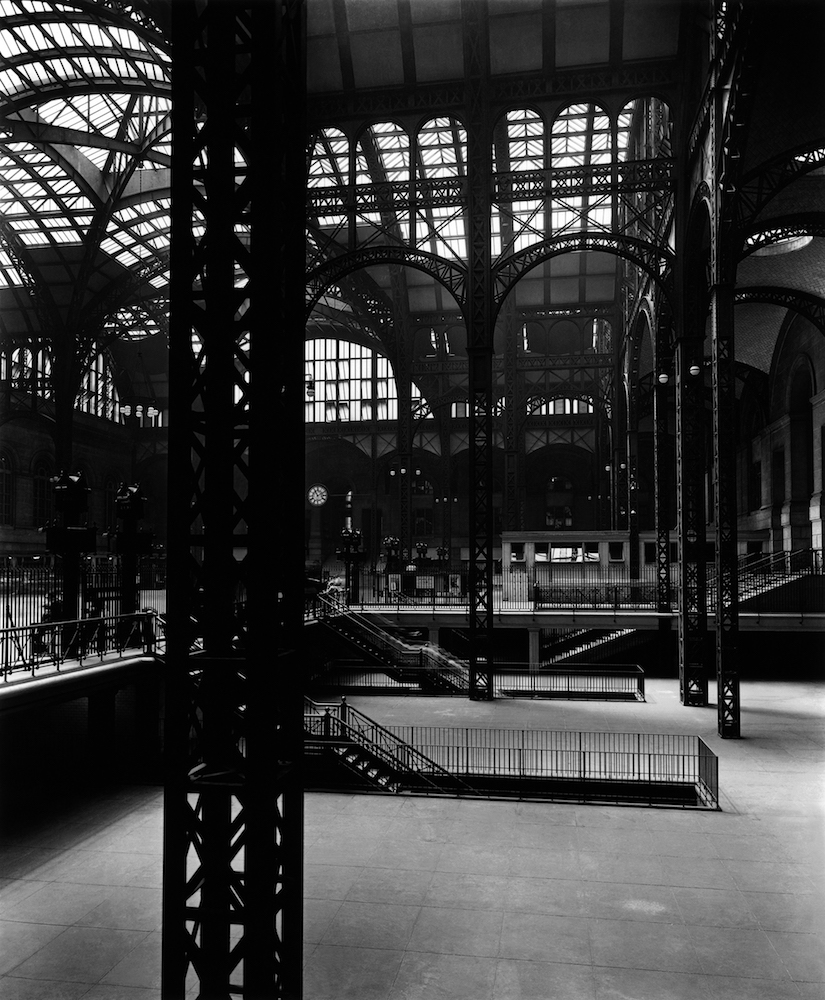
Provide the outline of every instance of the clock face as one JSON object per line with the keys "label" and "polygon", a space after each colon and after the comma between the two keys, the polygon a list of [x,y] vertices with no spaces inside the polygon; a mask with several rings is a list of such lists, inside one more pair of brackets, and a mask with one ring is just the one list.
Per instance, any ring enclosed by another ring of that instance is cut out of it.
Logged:
{"label": "clock face", "polygon": [[321,484],[314,484],[309,489],[307,493],[307,498],[310,504],[314,506],[321,506],[328,500],[328,490]]}

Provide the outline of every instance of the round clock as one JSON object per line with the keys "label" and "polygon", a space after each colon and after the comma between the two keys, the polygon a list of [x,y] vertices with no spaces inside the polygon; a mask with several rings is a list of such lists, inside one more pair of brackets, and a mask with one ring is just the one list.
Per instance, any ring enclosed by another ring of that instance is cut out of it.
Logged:
{"label": "round clock", "polygon": [[307,493],[307,498],[310,504],[314,506],[321,506],[328,500],[328,492],[325,486],[321,484],[314,484],[309,489]]}

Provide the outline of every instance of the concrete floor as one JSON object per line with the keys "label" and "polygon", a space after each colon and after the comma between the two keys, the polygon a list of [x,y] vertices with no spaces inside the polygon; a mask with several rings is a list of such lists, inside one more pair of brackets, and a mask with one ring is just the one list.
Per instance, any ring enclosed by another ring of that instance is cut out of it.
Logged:
{"label": "concrete floor", "polygon": [[[352,704],[381,722],[701,734],[720,758],[721,812],[609,806],[308,793],[305,847],[305,1000],[782,1000],[825,997],[825,767],[825,683],[742,683],[742,740],[722,741],[716,736],[716,709],[683,708],[675,681],[648,680],[648,702],[623,704],[352,697]],[[159,1000],[162,793],[158,789],[134,787],[80,805],[38,829],[0,841],[0,1000]]]}

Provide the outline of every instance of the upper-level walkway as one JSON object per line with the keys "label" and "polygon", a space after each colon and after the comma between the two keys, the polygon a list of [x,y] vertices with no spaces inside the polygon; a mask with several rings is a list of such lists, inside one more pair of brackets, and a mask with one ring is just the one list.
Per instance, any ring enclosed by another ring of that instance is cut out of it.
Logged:
{"label": "upper-level walkway", "polygon": [[[655,629],[675,624],[679,615],[680,583],[677,565],[672,566],[665,593],[652,566],[642,567],[636,577],[627,576],[627,567],[600,563],[574,562],[535,564],[528,573],[518,564],[493,575],[491,608],[496,624],[506,627],[573,627]],[[737,568],[739,625],[744,630],[825,630],[825,580],[821,550],[804,550],[772,553],[757,560],[742,559]],[[445,626],[461,627],[469,621],[469,585],[467,568],[411,567],[404,573],[362,571],[349,580],[339,577],[331,581],[330,589],[341,599],[348,593],[350,607],[363,613],[391,617],[397,624],[422,626],[426,620]],[[707,564],[705,589],[708,629],[714,628],[717,588],[713,564]]]}
{"label": "upper-level walkway", "polygon": [[0,630],[0,714],[37,703],[68,700],[89,695],[98,689],[127,683],[133,675],[138,676],[165,646],[163,620],[151,611],[134,614],[50,623],[37,623],[27,626]]}

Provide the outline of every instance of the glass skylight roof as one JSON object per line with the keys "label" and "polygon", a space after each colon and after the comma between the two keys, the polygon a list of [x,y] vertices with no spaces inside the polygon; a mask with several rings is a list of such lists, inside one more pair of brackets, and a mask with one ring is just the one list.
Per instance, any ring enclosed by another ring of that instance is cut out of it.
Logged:
{"label": "glass skylight roof", "polygon": [[[125,3],[89,3],[0,0],[0,91],[9,132],[0,147],[0,213],[19,249],[0,261],[0,282],[27,286],[54,281],[39,276],[38,267],[62,266],[67,281],[82,266],[114,282],[129,268],[163,263],[169,258],[169,181],[147,179],[170,166],[171,103],[167,44],[140,9]],[[39,254],[28,261],[24,282],[16,255],[26,248]],[[162,293],[169,276],[152,269],[151,286]],[[115,326],[121,327],[129,312],[129,302],[125,303]]]}

